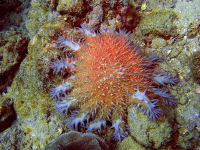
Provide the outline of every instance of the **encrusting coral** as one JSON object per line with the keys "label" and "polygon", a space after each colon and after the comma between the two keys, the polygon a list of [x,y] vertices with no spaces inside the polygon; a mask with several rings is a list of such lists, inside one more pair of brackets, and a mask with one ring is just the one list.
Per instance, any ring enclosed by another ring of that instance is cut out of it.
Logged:
{"label": "encrusting coral", "polygon": [[63,134],[55,139],[51,142],[46,145],[44,149],[45,150],[53,150],[57,149],[72,150],[78,150],[82,149],[89,150],[108,150],[109,148],[105,143],[105,141],[96,135],[92,133],[85,133],[83,134],[79,132],[75,131],[71,131],[71,132]]}
{"label": "encrusting coral", "polygon": [[[55,112],[60,112],[61,116],[65,114],[70,116],[67,121],[68,126],[76,130],[80,127],[86,128],[86,133],[97,129],[101,134],[103,126],[105,129],[108,121],[112,123],[111,128],[115,129],[113,136],[116,140],[120,141],[128,135],[127,116],[127,109],[129,105],[136,104],[150,119],[155,121],[162,114],[161,105],[166,104],[172,106],[176,105],[176,100],[167,90],[166,84],[174,85],[178,79],[176,75],[172,76],[172,74],[157,72],[158,63],[162,60],[154,54],[153,56],[143,55],[138,46],[133,44],[131,38],[130,34],[123,30],[117,32],[112,29],[107,28],[99,32],[101,33],[95,33],[85,22],[79,30],[84,37],[84,42],[76,42],[72,39],[61,36],[57,39],[57,43],[58,47],[64,48],[71,52],[74,56],[65,60],[58,60],[54,62],[51,62],[50,66],[56,75],[60,73],[63,77],[63,84],[50,90],[50,96],[56,99],[55,105],[56,109]],[[71,75],[65,75],[66,73]]]}

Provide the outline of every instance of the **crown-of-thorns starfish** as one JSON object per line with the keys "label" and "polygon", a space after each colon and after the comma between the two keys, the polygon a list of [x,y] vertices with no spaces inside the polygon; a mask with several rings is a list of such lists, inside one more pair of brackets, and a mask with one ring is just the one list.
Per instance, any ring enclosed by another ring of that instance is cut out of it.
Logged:
{"label": "crown-of-thorns starfish", "polygon": [[[127,109],[129,105],[136,104],[150,119],[155,121],[162,113],[158,104],[163,102],[168,105],[172,106],[176,104],[176,99],[166,91],[166,84],[175,84],[177,81],[177,75],[173,76],[170,74],[160,74],[156,73],[156,68],[160,59],[160,58],[155,55],[143,55],[138,47],[132,43],[130,34],[123,30],[117,32],[111,29],[101,30],[98,34],[94,32],[85,24],[83,24],[80,30],[84,37],[84,43],[76,42],[72,39],[68,39],[64,36],[60,36],[57,41],[58,47],[66,49],[73,52],[75,57],[64,60],[61,59],[51,63],[50,67],[53,68],[56,74],[69,71],[73,71],[71,76],[63,80],[63,84],[50,90],[50,96],[56,99],[56,103],[54,106],[58,108],[54,112],[60,111],[61,115],[65,114],[70,116],[66,123],[77,131],[80,126],[86,128],[86,133],[97,129],[101,134],[102,127],[106,128],[106,120],[112,122],[112,128],[114,128],[114,138],[120,141],[128,135],[126,123],[127,123]],[[70,111],[72,108],[79,108],[75,111]]]}

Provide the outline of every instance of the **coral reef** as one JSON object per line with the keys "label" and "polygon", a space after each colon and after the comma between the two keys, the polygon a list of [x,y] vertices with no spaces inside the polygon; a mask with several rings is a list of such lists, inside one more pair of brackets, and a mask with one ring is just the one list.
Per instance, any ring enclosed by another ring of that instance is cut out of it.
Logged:
{"label": "coral reef", "polygon": [[[88,123],[84,121],[85,128],[79,123],[76,128],[82,132],[87,131],[101,131],[101,137],[106,141],[108,145],[117,144],[117,149],[200,149],[200,142],[199,138],[200,128],[200,121],[199,114],[200,104],[199,100],[200,86],[197,81],[192,72],[193,65],[192,60],[194,55],[199,49],[199,1],[193,1],[185,0],[181,1],[171,0],[158,1],[154,0],[147,1],[143,0],[127,1],[129,0],[109,1],[96,0],[72,1],[64,0],[60,1],[50,0],[10,0],[5,3],[0,4],[1,11],[5,11],[1,14],[0,31],[0,46],[1,44],[0,65],[1,73],[0,80],[1,88],[0,107],[3,112],[12,108],[1,103],[5,100],[13,99],[13,105],[17,116],[17,120],[13,122],[9,121],[9,127],[0,133],[0,149],[33,149],[42,150],[49,143],[60,135],[64,134],[70,131],[69,126],[75,128],[75,123],[71,123],[75,119],[76,111],[81,110],[78,106],[74,107],[70,104],[67,95],[73,94],[74,87],[68,85],[73,83],[68,79],[74,77],[77,73],[75,69],[79,68],[76,64],[79,58],[74,51],[62,44],[66,39],[74,44],[82,45],[84,42],[84,35],[79,28],[83,22],[87,22],[93,29],[92,33],[97,33],[110,27],[116,32],[123,28],[131,32],[131,41],[141,46],[141,53],[147,55],[156,54],[164,60],[157,65],[155,69],[159,71],[155,75],[159,76],[162,71],[164,77],[167,73],[169,78],[178,73],[179,82],[172,86],[164,82],[165,86],[152,80],[157,88],[165,88],[170,91],[155,91],[158,93],[176,95],[177,105],[174,109],[165,105],[168,101],[159,101],[156,105],[156,109],[162,110],[163,115],[155,122],[148,119],[146,113],[142,112],[132,105],[128,107],[128,111],[126,111],[127,119],[124,124],[129,126],[124,132],[128,130],[129,134],[122,142],[114,143],[108,140],[121,120],[110,121],[107,119],[101,122],[95,121],[97,114],[94,119],[90,118]],[[59,65],[53,74],[54,69],[50,69],[50,65]],[[3,115],[2,121],[11,114],[15,114],[10,112]],[[60,104],[64,107],[57,109],[51,106]],[[140,94],[144,94],[145,90],[139,87]],[[56,95],[48,95],[53,92],[60,93]],[[63,68],[59,68],[60,65],[68,66]],[[65,85],[57,89],[57,92],[54,90],[61,85]],[[55,43],[55,40],[60,40],[60,43]],[[153,98],[148,95],[150,102]],[[147,90],[145,95],[151,93]],[[75,121],[83,121],[80,115],[80,120]],[[134,92],[137,93],[137,86]],[[65,89],[70,90],[65,93]],[[68,58],[69,61],[63,61]],[[67,99],[60,98],[67,97]]]}

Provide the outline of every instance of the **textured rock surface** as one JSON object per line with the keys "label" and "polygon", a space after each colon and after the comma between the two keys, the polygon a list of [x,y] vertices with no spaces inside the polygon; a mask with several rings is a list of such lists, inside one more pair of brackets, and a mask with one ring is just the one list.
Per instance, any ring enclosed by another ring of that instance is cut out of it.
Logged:
{"label": "textured rock surface", "polygon": [[80,149],[89,150],[108,150],[108,146],[105,143],[105,141],[96,135],[92,133],[87,133],[83,134],[79,132],[73,131],[65,134],[63,134],[61,135],[50,143],[45,146],[44,150],[48,150],[55,149],[53,150],[59,149],[72,150],[82,150]]}
{"label": "textured rock surface", "polygon": [[119,150],[146,150],[145,146],[143,146],[137,142],[132,138],[130,137],[132,136],[128,136],[128,137],[124,139],[121,143],[118,143],[117,148]]}
{"label": "textured rock surface", "polygon": [[6,129],[10,127],[15,120],[16,120],[17,116],[13,106],[13,100],[9,99],[3,99],[1,96],[0,99],[0,132],[2,132]]}
{"label": "textured rock surface", "polygon": [[161,120],[163,121],[159,120],[156,122],[150,122],[148,118],[141,112],[138,111],[137,108],[129,106],[129,114],[128,119],[130,130],[130,135],[135,138],[137,142],[146,147],[152,147],[156,149],[157,149],[163,144],[165,144],[171,141],[171,133],[173,129],[172,130],[172,125],[169,123],[167,119]]}
{"label": "textured rock surface", "polygon": [[16,31],[15,28],[12,27],[9,31],[0,33],[0,46],[1,44],[0,51],[0,93],[1,95],[4,91],[6,94],[7,90],[7,87],[10,86],[20,66],[20,64],[23,60],[25,57],[27,53],[28,39],[27,39],[21,34]]}
{"label": "textured rock surface", "polygon": [[170,34],[174,36],[175,35],[177,34],[176,29],[177,28],[173,23],[176,18],[177,20],[177,16],[174,12],[170,11],[161,11],[157,12],[153,12],[147,16],[146,16],[140,21],[140,25],[138,26],[139,30],[142,34],[143,35],[152,34],[156,35],[163,36],[167,33],[169,33],[168,32],[170,28],[171,32]]}

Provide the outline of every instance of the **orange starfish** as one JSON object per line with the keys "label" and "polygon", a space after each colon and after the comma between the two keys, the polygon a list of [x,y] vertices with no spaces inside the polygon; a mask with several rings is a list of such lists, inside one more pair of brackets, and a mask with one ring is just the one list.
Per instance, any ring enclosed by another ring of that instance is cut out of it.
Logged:
{"label": "orange starfish", "polygon": [[[115,130],[114,135],[115,139],[120,141],[128,135],[126,124],[127,120],[127,107],[132,104],[137,104],[138,108],[140,107],[151,119],[156,120],[160,116],[161,112],[157,104],[164,102],[170,105],[175,105],[177,100],[165,90],[165,84],[173,84],[177,81],[177,77],[170,74],[163,75],[155,73],[156,68],[160,59],[155,55],[151,56],[143,55],[137,46],[132,43],[130,35],[123,30],[116,32],[111,29],[102,30],[99,34],[94,33],[85,23],[80,30],[84,36],[85,40],[84,44],[75,42],[72,40],[66,39],[62,37],[58,40],[58,44],[62,47],[66,47],[74,51],[77,60],[71,62],[68,57],[66,62],[61,60],[51,63],[51,66],[56,73],[68,68],[75,71],[73,75],[65,80],[62,85],[51,90],[50,96],[57,98],[55,107],[57,107],[56,112],[59,111],[68,115],[70,108],[78,107],[78,111],[75,113],[71,112],[71,118],[69,118],[67,122],[69,126],[78,130],[79,125],[80,126],[87,128],[87,132],[98,129],[101,133],[102,126],[106,127],[106,120],[112,121],[112,126]],[[66,98],[60,98],[64,93]],[[163,88],[157,89],[158,85]],[[66,95],[66,91],[68,91],[68,95]],[[94,121],[91,124],[90,121]]]}

